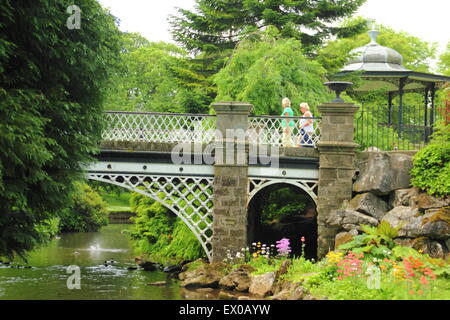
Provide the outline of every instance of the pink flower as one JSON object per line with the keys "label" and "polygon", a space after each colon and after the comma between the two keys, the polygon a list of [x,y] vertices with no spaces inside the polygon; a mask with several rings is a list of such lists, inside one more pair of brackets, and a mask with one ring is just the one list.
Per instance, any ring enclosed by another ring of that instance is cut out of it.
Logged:
{"label": "pink flower", "polygon": [[302,241],[300,242],[305,242],[305,237],[303,235],[300,240]]}
{"label": "pink flower", "polygon": [[276,247],[279,254],[285,256],[289,255],[289,254],[291,251],[289,239],[285,238],[282,238],[282,239],[276,242],[277,243]]}
{"label": "pink flower", "polygon": [[422,276],[421,278],[420,276],[420,283],[425,285],[429,283],[426,277]]}

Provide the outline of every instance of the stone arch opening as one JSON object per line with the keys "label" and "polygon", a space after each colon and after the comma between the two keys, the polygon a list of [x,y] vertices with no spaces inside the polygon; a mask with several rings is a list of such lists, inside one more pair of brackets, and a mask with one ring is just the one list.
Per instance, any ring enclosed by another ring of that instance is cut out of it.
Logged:
{"label": "stone arch opening", "polygon": [[251,194],[248,205],[248,212],[247,237],[249,246],[255,242],[260,242],[269,245],[274,244],[283,237],[289,238],[294,256],[298,256],[302,253],[301,244],[301,238],[305,237],[305,248],[303,253],[307,259],[317,259],[317,241],[318,233],[317,218],[316,199],[315,194],[307,191],[315,190],[314,188],[305,190],[303,186],[295,182],[271,182],[265,184]]}
{"label": "stone arch opening", "polygon": [[211,242],[212,236],[212,179],[208,178],[149,176],[124,175],[89,174],[87,179],[115,185],[146,196],[151,198],[161,204],[168,209],[185,223],[201,244],[204,251],[210,261],[212,260],[212,246]]}

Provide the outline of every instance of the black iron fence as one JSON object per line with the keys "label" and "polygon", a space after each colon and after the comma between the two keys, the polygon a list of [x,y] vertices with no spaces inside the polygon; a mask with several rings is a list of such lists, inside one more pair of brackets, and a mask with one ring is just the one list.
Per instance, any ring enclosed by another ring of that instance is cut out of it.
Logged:
{"label": "black iron fence", "polygon": [[429,142],[433,129],[433,124],[442,121],[448,121],[450,114],[448,108],[436,108],[424,110],[423,106],[419,107],[415,106],[404,106],[399,113],[398,107],[378,106],[362,106],[359,110],[356,116],[355,123],[355,141],[361,145],[361,149],[372,149],[376,148],[382,150],[417,150],[423,147]]}

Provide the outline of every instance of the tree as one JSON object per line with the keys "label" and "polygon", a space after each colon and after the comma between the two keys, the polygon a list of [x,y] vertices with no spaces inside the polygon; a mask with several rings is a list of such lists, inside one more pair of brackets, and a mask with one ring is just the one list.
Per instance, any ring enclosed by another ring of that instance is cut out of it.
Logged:
{"label": "tree", "polygon": [[277,38],[278,34],[276,28],[270,28],[265,32],[260,34],[258,39],[249,39],[242,41],[234,52],[228,63],[214,78],[218,92],[216,100],[225,100],[246,101],[254,104],[254,114],[268,114],[277,115],[281,114],[280,106],[282,97],[289,97],[294,106],[305,100],[313,107],[327,100],[331,95],[323,84],[325,71],[317,62],[308,59],[303,53],[302,45],[299,40]]}
{"label": "tree", "polygon": [[108,110],[148,111],[157,112],[192,112],[207,111],[200,108],[203,104],[197,101],[195,88],[188,88],[183,81],[181,76],[177,77],[188,63],[186,51],[173,44],[161,42],[151,42],[136,33],[123,33],[122,38],[122,47],[119,64],[110,80],[107,98],[103,107]]}
{"label": "tree", "polygon": [[219,52],[225,49],[233,49],[239,41],[239,37],[244,30],[249,29],[254,31],[264,29],[270,26],[275,26],[280,32],[283,37],[296,39],[301,41],[306,51],[320,44],[331,35],[348,36],[360,30],[365,24],[333,26],[332,23],[346,17],[350,17],[366,0],[339,0],[335,1],[323,0],[314,1],[298,0],[294,1],[289,0],[197,0],[197,13],[182,9],[178,9],[179,16],[171,16],[172,33],[175,40],[191,51],[198,52]]}
{"label": "tree", "polygon": [[321,0],[316,1],[298,0],[196,0],[196,12],[178,8],[178,16],[170,16],[171,30],[174,39],[195,56],[186,67],[178,70],[179,78],[188,87],[195,87],[199,95],[199,100],[208,104],[216,97],[216,89],[212,78],[226,63],[233,50],[242,38],[250,36],[270,26],[275,26],[280,32],[280,37],[295,38],[303,44],[304,52],[311,53],[327,38],[333,35],[340,36],[348,36],[360,30],[365,22],[346,26],[333,26],[332,24],[342,18],[351,16],[365,0],[339,0],[335,1]]}
{"label": "tree", "polygon": [[437,65],[438,67],[438,71],[444,75],[450,76],[450,42],[448,42],[447,45],[446,52],[440,55],[439,60]]}
{"label": "tree", "polygon": [[77,181],[74,184],[74,190],[71,194],[71,204],[60,213],[60,228],[62,232],[96,232],[104,226],[108,224],[108,213],[107,204],[98,193],[85,182]]}
{"label": "tree", "polygon": [[0,3],[0,150],[0,256],[11,257],[16,254],[21,256],[44,240],[37,228],[43,221],[56,217],[58,212],[67,207],[73,181],[80,177],[83,165],[91,161],[101,136],[103,88],[120,49],[118,42],[119,33],[114,18],[94,0],[77,1],[81,14],[80,29],[75,28],[69,29],[67,21],[70,15],[66,9],[74,3],[67,0],[24,0],[20,2],[5,0]]}

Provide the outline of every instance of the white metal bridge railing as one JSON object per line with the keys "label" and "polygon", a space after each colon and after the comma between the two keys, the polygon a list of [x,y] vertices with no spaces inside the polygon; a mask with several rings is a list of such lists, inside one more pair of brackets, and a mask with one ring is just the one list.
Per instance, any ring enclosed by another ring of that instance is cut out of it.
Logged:
{"label": "white metal bridge railing", "polygon": [[216,120],[214,115],[193,114],[155,113],[145,112],[105,111],[106,128],[103,133],[103,140],[112,141],[129,141],[150,142],[173,143],[187,143],[191,142],[208,143],[213,141],[216,125]]}
{"label": "white metal bridge railing", "polygon": [[[171,143],[209,143],[214,140],[216,127],[216,116],[203,114],[187,114],[114,111],[106,111],[105,115],[106,127],[103,133],[103,140],[110,141],[129,141]],[[277,146],[287,145],[292,146],[314,146],[320,140],[320,118],[291,117],[275,116],[250,116],[248,126],[250,133],[255,133],[257,140],[250,140],[262,144],[269,144]],[[313,121],[311,127],[305,131],[299,128],[309,120]],[[290,134],[284,135],[285,127],[289,128]]]}
{"label": "white metal bridge railing", "polygon": [[[249,119],[249,129],[254,129],[258,135],[258,142],[278,146],[315,146],[320,139],[320,124],[321,118],[315,117],[296,117],[274,116],[251,116]],[[301,129],[302,126],[306,126],[308,121],[312,121],[306,129]],[[283,132],[287,129],[289,133],[287,135]]]}

